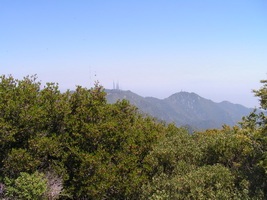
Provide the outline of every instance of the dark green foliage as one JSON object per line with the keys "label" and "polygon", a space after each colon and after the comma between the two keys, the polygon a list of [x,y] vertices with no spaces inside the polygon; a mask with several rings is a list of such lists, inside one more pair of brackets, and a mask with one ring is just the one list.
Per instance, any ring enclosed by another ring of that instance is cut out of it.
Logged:
{"label": "dark green foliage", "polygon": [[[253,112],[241,122],[241,127],[231,127],[225,126],[221,129],[214,129],[192,134],[183,128],[178,128],[171,124],[157,123],[154,119],[139,114],[136,107],[130,105],[128,101],[119,101],[113,104],[107,104],[104,89],[96,83],[94,88],[88,89],[78,86],[74,92],[60,93],[57,84],[48,83],[41,89],[41,83],[36,81],[36,77],[26,77],[22,80],[17,80],[12,77],[1,76],[0,81],[0,198],[41,199],[142,199],[267,199],[267,162],[266,117],[264,112]],[[266,109],[266,81],[264,87],[255,92],[260,99],[262,109]],[[32,187],[36,182],[41,184]]]}
{"label": "dark green foliage", "polygon": [[258,90],[253,90],[256,97],[259,97],[260,111],[255,110],[248,116],[243,118],[243,122],[240,122],[242,129],[246,131],[250,138],[255,142],[257,151],[253,157],[253,162],[251,165],[254,173],[250,173],[250,177],[254,180],[254,187],[259,187],[263,188],[265,196],[267,196],[267,117],[266,113],[267,109],[267,80],[262,80],[263,86]]}
{"label": "dark green foliage", "polygon": [[169,126],[168,136],[157,144],[147,158],[153,169],[151,176],[151,180],[143,186],[143,199],[265,199],[264,195],[266,176],[262,167],[258,165],[260,163],[259,150],[259,146],[253,138],[249,137],[246,131],[237,127],[230,128],[226,126],[221,130],[216,129],[190,135],[184,130]]}
{"label": "dark green foliage", "polygon": [[89,90],[78,86],[75,92],[60,93],[57,84],[49,83],[41,90],[41,83],[36,81],[36,77],[27,77],[20,81],[10,77],[1,76],[0,84],[0,179],[8,178],[17,179],[22,171],[32,174],[37,170],[46,173],[51,172],[63,178],[65,197],[76,199],[115,199],[138,198],[140,187],[147,179],[148,175],[147,171],[149,167],[143,160],[151,149],[153,144],[164,134],[166,128],[149,117],[143,117],[126,100],[111,105],[106,103],[104,89],[96,83],[95,87]]}

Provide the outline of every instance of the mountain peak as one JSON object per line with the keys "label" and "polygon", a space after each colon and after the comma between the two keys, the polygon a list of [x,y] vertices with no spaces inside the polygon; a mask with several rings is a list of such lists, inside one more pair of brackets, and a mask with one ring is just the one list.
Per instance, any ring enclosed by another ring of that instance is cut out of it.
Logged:
{"label": "mountain peak", "polygon": [[195,93],[191,92],[192,93],[188,92],[182,91],[177,93],[176,93],[172,95],[167,98],[166,99],[166,100],[170,100],[185,101],[197,101],[201,99],[205,99],[201,97]]}
{"label": "mountain peak", "polygon": [[189,125],[189,126],[203,129],[214,128],[220,128],[223,124],[227,124],[231,126],[235,125],[237,121],[241,120],[242,116],[247,115],[253,110],[237,104],[233,104],[225,101],[220,103],[216,103],[210,100],[204,98],[195,93],[182,91],[174,94],[164,99],[160,99],[149,97],[145,98],[134,93],[130,91],[116,90],[106,90],[107,94],[107,101],[110,103],[115,103],[117,100],[126,99],[130,101],[130,103],[138,107],[140,112],[148,114],[161,120],[169,123],[174,122],[179,126],[184,126]]}

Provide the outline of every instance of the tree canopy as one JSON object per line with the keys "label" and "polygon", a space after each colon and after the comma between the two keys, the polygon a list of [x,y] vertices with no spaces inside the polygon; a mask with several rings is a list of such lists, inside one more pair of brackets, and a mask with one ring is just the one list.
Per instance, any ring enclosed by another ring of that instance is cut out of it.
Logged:
{"label": "tree canopy", "polygon": [[179,128],[172,124],[166,124],[139,113],[138,109],[124,100],[111,104],[107,103],[104,88],[97,83],[94,87],[89,89],[78,86],[75,91],[60,92],[58,85],[54,83],[47,83],[43,88],[35,76],[28,76],[21,80],[15,79],[11,76],[0,76],[0,198],[5,199],[172,199],[267,199],[267,154],[266,117],[265,112],[267,108],[267,81],[262,81],[264,87],[254,91],[261,104],[261,112],[255,111],[243,119],[239,126],[230,127],[225,125],[220,129],[205,130],[190,135],[185,128]]}

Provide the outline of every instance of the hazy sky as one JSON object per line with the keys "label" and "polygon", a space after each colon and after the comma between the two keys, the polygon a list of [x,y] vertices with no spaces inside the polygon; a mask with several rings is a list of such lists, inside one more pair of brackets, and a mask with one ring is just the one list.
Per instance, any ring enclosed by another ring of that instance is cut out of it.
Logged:
{"label": "hazy sky", "polygon": [[257,106],[257,100],[250,91],[261,86],[259,80],[267,78],[267,0],[261,0],[127,0],[121,1],[107,0],[0,0],[0,74],[11,74],[18,79],[28,75],[37,74],[41,82],[58,82],[61,89],[74,89],[76,85],[91,87],[96,79],[106,88],[113,88],[113,81],[119,82],[121,89],[130,90],[143,96],[152,96],[160,98],[165,98],[176,92],[184,91],[193,92],[216,102],[225,100],[251,107]]}

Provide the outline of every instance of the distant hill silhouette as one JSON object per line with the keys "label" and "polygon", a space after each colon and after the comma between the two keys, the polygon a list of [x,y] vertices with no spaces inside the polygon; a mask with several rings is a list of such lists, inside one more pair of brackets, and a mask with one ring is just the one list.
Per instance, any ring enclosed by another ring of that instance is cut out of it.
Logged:
{"label": "distant hill silhouette", "polygon": [[224,101],[220,103],[216,103],[210,100],[204,98],[194,93],[182,92],[176,93],[164,99],[159,99],[152,97],[143,97],[136,94],[130,91],[114,90],[106,90],[108,103],[114,103],[118,100],[124,99],[129,100],[129,102],[139,108],[140,112],[148,114],[160,120],[168,122],[168,123],[175,122],[177,126],[185,126],[191,128],[203,129],[220,128],[224,124],[232,126],[236,124],[236,122],[240,121],[242,117],[247,115],[254,110],[243,106],[242,105],[230,103],[231,102]]}

